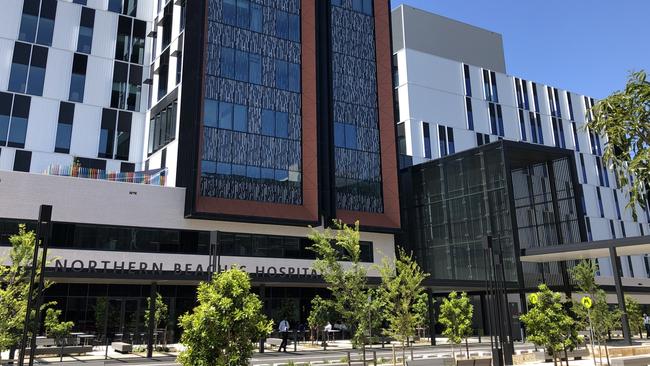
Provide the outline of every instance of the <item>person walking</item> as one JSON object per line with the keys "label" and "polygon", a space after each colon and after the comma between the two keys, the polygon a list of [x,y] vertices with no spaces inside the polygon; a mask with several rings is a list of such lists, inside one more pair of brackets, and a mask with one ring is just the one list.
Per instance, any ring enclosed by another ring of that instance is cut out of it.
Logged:
{"label": "person walking", "polygon": [[643,319],[644,325],[646,332],[646,338],[649,339],[650,339],[650,316],[644,313],[643,315]]}
{"label": "person walking", "polygon": [[286,319],[283,319],[279,324],[278,330],[279,330],[282,340],[281,344],[280,344],[278,352],[281,352],[284,347],[284,352],[287,352],[287,346],[289,333],[288,333],[290,328],[289,323]]}

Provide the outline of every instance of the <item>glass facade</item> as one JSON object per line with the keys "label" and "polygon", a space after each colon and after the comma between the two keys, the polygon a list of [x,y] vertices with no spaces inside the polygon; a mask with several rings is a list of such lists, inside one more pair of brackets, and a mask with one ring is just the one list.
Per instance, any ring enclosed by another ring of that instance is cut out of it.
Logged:
{"label": "glass facade", "polygon": [[377,74],[373,10],[371,1],[338,0],[330,2],[330,21],[332,88],[332,111],[335,135],[335,154],[336,208],[346,210],[370,212],[383,212],[377,85]]}
{"label": "glass facade", "polygon": [[517,253],[519,249],[582,242],[583,234],[578,207],[579,194],[575,187],[576,173],[571,155],[559,149],[539,148],[523,143],[501,141],[459,153],[454,156],[431,161],[402,171],[402,215],[407,235],[402,242],[408,244],[425,271],[431,273],[431,281],[484,281],[486,274],[486,267],[483,241],[486,236],[492,236],[496,250],[502,248],[506,276],[522,288],[531,289],[543,282],[556,286],[566,285],[566,267],[556,264],[534,264],[519,262]]}
{"label": "glass facade", "polygon": [[298,205],[302,204],[301,85],[300,1],[292,1],[260,4],[251,1],[209,0],[207,59],[203,121],[203,137],[200,192],[201,196]]}
{"label": "glass facade", "polygon": [[515,258],[507,183],[502,149],[500,144],[493,144],[477,150],[471,150],[470,154],[462,153],[453,157],[440,159],[413,167],[406,171],[410,183],[402,188],[403,219],[408,227],[409,235],[404,244],[408,243],[425,271],[431,274],[431,280],[451,280],[472,281],[486,280],[486,267],[483,243],[484,237],[488,235],[493,236],[495,246],[503,248],[506,278],[515,278]]}

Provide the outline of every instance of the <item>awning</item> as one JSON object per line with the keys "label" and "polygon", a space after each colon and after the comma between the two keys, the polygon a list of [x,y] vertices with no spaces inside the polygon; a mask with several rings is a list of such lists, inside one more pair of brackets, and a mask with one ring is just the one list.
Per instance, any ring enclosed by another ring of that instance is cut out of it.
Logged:
{"label": "awning", "polygon": [[650,254],[650,236],[633,237],[569,244],[541,247],[521,249],[521,262],[528,262],[541,263],[586,259],[605,258],[610,256],[609,248],[616,248],[618,256],[624,256]]}

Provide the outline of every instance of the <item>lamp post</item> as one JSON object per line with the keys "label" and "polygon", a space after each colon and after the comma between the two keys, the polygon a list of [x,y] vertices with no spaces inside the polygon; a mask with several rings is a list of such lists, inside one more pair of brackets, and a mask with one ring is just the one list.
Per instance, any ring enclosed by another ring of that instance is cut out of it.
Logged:
{"label": "lamp post", "polygon": [[207,274],[210,281],[212,278],[214,273],[221,273],[221,268],[220,264],[221,260],[221,256],[220,249],[218,241],[219,231],[211,231],[210,234],[210,238],[209,257],[210,265],[213,269]]}

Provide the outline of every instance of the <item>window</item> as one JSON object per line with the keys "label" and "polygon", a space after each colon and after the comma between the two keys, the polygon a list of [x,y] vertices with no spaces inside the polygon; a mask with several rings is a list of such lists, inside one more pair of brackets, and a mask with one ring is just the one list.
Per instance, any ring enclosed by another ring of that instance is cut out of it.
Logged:
{"label": "window", "polygon": [[9,128],[7,146],[19,148],[24,148],[26,136],[31,101],[31,97],[16,95],[14,97],[12,113]]}
{"label": "window", "polygon": [[31,98],[29,97],[0,92],[0,145],[4,146],[6,145],[10,147],[24,148],[26,135]]}
{"label": "window", "polygon": [[[248,131],[248,108],[243,105],[234,104],[234,111],[233,128],[235,131],[246,132]],[[285,121],[284,129],[286,134],[288,134],[287,130],[288,126]],[[277,119],[276,121],[276,127],[277,125]],[[286,117],[286,112],[285,115]]]}
{"label": "window", "polygon": [[601,186],[609,187],[609,178],[608,174],[607,169],[603,163],[602,159],[600,157],[596,157],[597,173],[598,171],[599,181]]}
{"label": "window", "polygon": [[114,158],[118,160],[129,160],[130,141],[131,123],[132,117],[131,113],[120,111],[117,126],[117,134],[116,138],[117,144]]}
{"label": "window", "polygon": [[531,133],[532,139],[534,143],[544,144],[543,133],[541,123],[541,117],[539,113],[529,112],[530,123],[531,129]]}
{"label": "window", "polygon": [[160,100],[166,95],[168,90],[169,66],[169,60],[170,56],[169,50],[165,50],[162,54],[159,60],[160,65],[158,71],[158,100]]}
{"label": "window", "polygon": [[358,136],[357,127],[353,125],[341,123],[335,123],[335,146],[340,147],[352,149],[358,149]]}
{"label": "window", "polygon": [[181,82],[182,76],[182,66],[183,60],[182,53],[178,53],[175,57],[176,57],[176,85],[177,85]]}
{"label": "window", "polygon": [[447,143],[446,128],[443,126],[438,126],[439,147],[440,151],[440,155],[441,157],[446,156],[448,155],[449,151]]}
{"label": "window", "polygon": [[490,142],[490,137],[488,134],[476,133],[476,136],[477,146],[481,146],[485,144],[489,144]]}
{"label": "window", "polygon": [[610,228],[611,237],[614,239],[617,238],[613,220],[609,220]]}
{"label": "window", "polygon": [[517,78],[514,79],[515,88],[515,92],[518,108],[522,109],[524,108],[523,101],[523,97],[521,85],[521,80]]}
{"label": "window", "polygon": [[237,0],[223,0],[222,11],[222,16],[224,23],[235,26],[237,23]]}
{"label": "window", "polygon": [[58,121],[55,144],[55,152],[68,154],[70,150],[74,113],[74,104],[72,103],[61,102],[59,112]]}
{"label": "window", "polygon": [[164,9],[162,21],[162,39],[161,37],[162,44],[161,49],[165,49],[171,42],[172,31],[173,19],[173,6],[174,2],[170,1],[165,7]]}
{"label": "window", "polygon": [[[151,116],[150,120],[148,146],[148,155],[153,154],[175,139],[177,106],[177,101],[174,101]],[[204,117],[204,126],[209,126],[216,127],[218,115],[218,102],[206,99]]]}
{"label": "window", "polygon": [[83,103],[84,97],[85,84],[87,64],[87,55],[77,53],[74,55],[73,62],[71,80],[70,84],[69,99],[71,101]]}
{"label": "window", "polygon": [[579,156],[583,181],[582,183],[584,184],[588,184],[587,174],[586,172],[586,168],[585,164],[584,155],[580,153]]}
{"label": "window", "polygon": [[498,135],[498,129],[497,124],[498,124],[496,115],[496,111],[495,104],[491,103],[488,103],[489,111],[489,115],[491,130],[491,134],[494,135]]}
{"label": "window", "polygon": [[565,143],[565,139],[562,120],[554,117],[552,117],[552,122],[554,138],[555,146],[560,148],[564,148],[566,147]]}
{"label": "window", "polygon": [[601,156],[602,156],[602,152],[599,135],[596,133],[591,132],[593,131],[589,131],[591,150],[592,155]]}
{"label": "window", "polygon": [[522,89],[522,93],[524,98],[524,109],[525,109],[529,110],[530,108],[527,84],[527,81],[525,80],[521,80]]}
{"label": "window", "polygon": [[621,212],[619,202],[618,195],[616,190],[612,190],[613,195],[617,214],[617,219],[620,220],[621,220]]}
{"label": "window", "polygon": [[574,143],[575,149],[576,151],[580,151],[580,145],[577,130],[577,126],[575,122],[571,122],[571,126]]}
{"label": "window", "polygon": [[[248,54],[249,53],[237,50],[235,52],[235,79],[241,81],[247,82],[249,77],[249,59]],[[285,71],[286,73],[286,68]]]}
{"label": "window", "polygon": [[231,48],[223,47],[222,46],[220,54],[220,76],[228,78],[234,79],[235,75],[235,50]]}
{"label": "window", "polygon": [[111,159],[113,157],[115,134],[115,125],[117,117],[117,111],[109,109],[105,109],[103,110],[100,134],[100,140],[99,144],[98,157]]}
{"label": "window", "polygon": [[593,241],[593,236],[591,226],[591,221],[589,217],[585,217],[586,228],[587,230],[588,241]]}
{"label": "window", "polygon": [[454,154],[455,152],[455,142],[454,137],[453,128],[449,127],[447,127],[447,136],[448,148],[449,154]]}
{"label": "window", "polygon": [[492,100],[492,96],[490,84],[490,75],[488,70],[483,69],[483,76],[484,94],[485,100],[491,101]]}
{"label": "window", "polygon": [[117,13],[121,13],[122,11],[122,0],[108,0],[108,5],[107,10],[113,12]]}
{"label": "window", "polygon": [[34,45],[34,46],[20,42],[16,42],[14,46],[14,50],[8,90],[16,92],[42,96],[48,52],[47,48]]}
{"label": "window", "polygon": [[288,39],[289,30],[289,26],[288,13],[280,10],[276,10],[276,22],[275,33],[278,38]]}
{"label": "window", "polygon": [[526,131],[526,127],[524,111],[521,109],[518,110],[518,115],[520,130],[521,141],[527,141]]}
{"label": "window", "polygon": [[25,0],[24,4],[19,33],[19,39],[26,42],[42,44],[42,45],[51,46],[54,27],[57,4],[57,0]]}
{"label": "window", "polygon": [[471,89],[471,83],[470,70],[468,65],[464,64],[463,65],[464,82],[465,90],[465,95],[469,97],[471,97],[472,94]]}
{"label": "window", "polygon": [[237,26],[243,28],[248,28],[250,24],[250,7],[249,0],[237,0],[236,4],[237,8]]}
{"label": "window", "polygon": [[407,151],[406,141],[405,130],[405,126],[404,122],[402,122],[397,124],[397,137],[398,153],[402,155],[406,155]]}
{"label": "window", "polygon": [[566,94],[567,102],[568,100],[569,116],[570,120],[575,121],[573,108],[572,104],[571,93],[570,94],[567,90]]}
{"label": "window", "polygon": [[473,115],[472,102],[470,97],[466,97],[466,105],[467,121],[467,125],[469,130],[474,130],[474,124]]}
{"label": "window", "polygon": [[120,112],[110,109],[103,109],[100,135],[100,139],[98,153],[98,157],[102,158],[122,160],[128,160],[132,116],[130,112]]}
{"label": "window", "polygon": [[275,66],[276,70],[275,77],[276,87],[284,90],[288,89],[288,68],[287,62],[279,60],[275,60]]}
{"label": "window", "polygon": [[248,76],[249,82],[255,84],[262,84],[262,63],[260,54],[251,53],[248,58],[249,60],[249,78]]}
{"label": "window", "polygon": [[496,107],[497,115],[498,131],[498,135],[502,137],[505,135],[503,118],[502,109],[501,105],[497,104]]}
{"label": "window", "polygon": [[535,84],[533,81],[532,85],[533,99],[535,108],[535,112],[539,113],[540,112],[538,95],[536,82]]}
{"label": "window", "polygon": [[598,203],[599,207],[600,217],[604,218],[605,216],[604,211],[604,207],[602,199],[601,190],[601,188],[600,187],[596,187]]}
{"label": "window", "polygon": [[132,39],[131,52],[130,59],[131,63],[134,63],[142,65],[144,62],[144,54],[146,34],[146,22],[139,20],[133,20],[133,26]]}
{"label": "window", "polygon": [[124,0],[124,5],[122,11],[123,14],[135,17],[137,12],[137,0]]}
{"label": "window", "polygon": [[126,102],[127,94],[127,87],[128,71],[129,67],[127,63],[115,61],[114,63],[113,76],[113,82],[111,98],[111,108],[123,108]]}
{"label": "window", "polygon": [[80,23],[77,46],[77,52],[83,53],[90,54],[92,49],[92,43],[94,27],[95,11],[94,9],[83,7],[82,9]]}
{"label": "window", "polygon": [[131,35],[132,29],[132,19],[124,16],[120,16],[118,22],[116,46],[115,59],[128,62],[130,59]]}
{"label": "window", "polygon": [[424,154],[425,158],[430,159],[432,158],[431,144],[430,131],[430,127],[429,123],[425,122],[422,123],[423,134]]}
{"label": "window", "polygon": [[25,172],[29,172],[30,170],[31,160],[32,154],[30,151],[18,150],[15,153],[13,169],[14,171]]}

